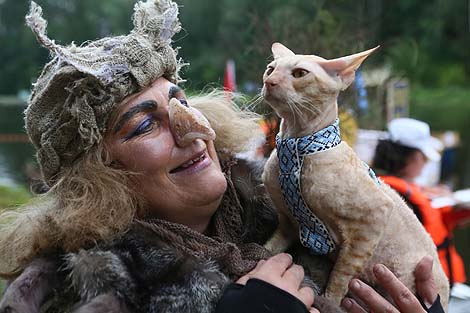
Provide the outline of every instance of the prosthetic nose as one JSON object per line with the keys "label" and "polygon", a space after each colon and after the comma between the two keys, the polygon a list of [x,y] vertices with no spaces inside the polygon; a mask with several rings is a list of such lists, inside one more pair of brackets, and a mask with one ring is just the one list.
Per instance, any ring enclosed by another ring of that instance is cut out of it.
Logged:
{"label": "prosthetic nose", "polygon": [[217,137],[209,122],[200,111],[196,109],[183,104],[175,98],[172,98],[169,103],[169,118],[171,130],[178,146],[183,147],[192,143],[196,139],[213,140]]}

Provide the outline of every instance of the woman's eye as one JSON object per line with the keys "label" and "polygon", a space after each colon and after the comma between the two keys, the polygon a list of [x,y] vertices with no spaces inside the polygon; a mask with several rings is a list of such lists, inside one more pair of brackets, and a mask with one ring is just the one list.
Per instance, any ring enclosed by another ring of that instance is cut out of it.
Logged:
{"label": "woman's eye", "polygon": [[308,71],[303,69],[295,69],[294,71],[293,69],[292,76],[295,78],[300,78],[308,74]]}
{"label": "woman's eye", "polygon": [[124,138],[124,142],[132,138],[151,131],[156,123],[156,118],[152,115],[150,115],[145,118],[129,135]]}
{"label": "woman's eye", "polygon": [[274,68],[275,67],[269,66],[268,66],[266,70],[266,75],[269,75],[273,72]]}

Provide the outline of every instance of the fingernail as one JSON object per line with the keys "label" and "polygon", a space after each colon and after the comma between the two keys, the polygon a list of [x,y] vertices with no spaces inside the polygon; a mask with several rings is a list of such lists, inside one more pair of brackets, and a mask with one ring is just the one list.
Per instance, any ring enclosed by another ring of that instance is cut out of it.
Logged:
{"label": "fingernail", "polygon": [[352,308],[352,301],[349,299],[344,299],[341,304],[342,307],[346,309],[348,309]]}
{"label": "fingernail", "polygon": [[293,259],[292,255],[288,253],[284,253],[285,255],[289,257],[292,262],[293,260]]}
{"label": "fingernail", "polygon": [[361,284],[360,284],[359,280],[354,279],[352,282],[351,287],[354,289],[359,289],[361,288]]}
{"label": "fingernail", "polygon": [[385,266],[381,264],[378,264],[374,266],[374,270],[375,274],[380,275],[384,275],[385,273]]}

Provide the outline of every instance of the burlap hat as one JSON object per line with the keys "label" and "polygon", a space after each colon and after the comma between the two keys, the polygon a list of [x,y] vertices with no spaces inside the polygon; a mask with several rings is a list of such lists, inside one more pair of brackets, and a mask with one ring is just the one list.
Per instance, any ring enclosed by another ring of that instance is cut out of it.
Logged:
{"label": "burlap hat", "polygon": [[37,159],[45,181],[50,187],[54,184],[64,170],[89,149],[100,142],[105,131],[108,120],[115,106],[127,96],[136,92],[149,85],[156,79],[162,76],[175,83],[181,80],[178,73],[183,63],[177,57],[177,52],[171,46],[171,37],[181,29],[178,17],[178,6],[170,0],[146,0],[135,4],[133,18],[134,28],[127,36],[108,37],[77,46],[73,43],[67,46],[58,45],[46,35],[46,22],[42,17],[42,8],[32,1],[30,11],[26,18],[27,23],[35,34],[39,43],[51,51],[52,59],[44,68],[33,88],[25,114],[26,131],[37,150]]}

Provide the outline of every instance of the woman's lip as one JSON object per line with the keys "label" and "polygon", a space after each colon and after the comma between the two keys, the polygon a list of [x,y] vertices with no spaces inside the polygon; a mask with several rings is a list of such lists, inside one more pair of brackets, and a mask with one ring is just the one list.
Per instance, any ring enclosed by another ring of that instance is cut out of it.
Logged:
{"label": "woman's lip", "polygon": [[[199,171],[211,165],[212,161],[209,156],[207,152],[207,150],[205,150],[200,156],[203,156],[203,159],[192,164],[187,167],[184,167],[184,168],[180,166],[170,171],[170,174],[177,175],[190,175]],[[198,156],[195,156],[192,160],[198,157]]]}

